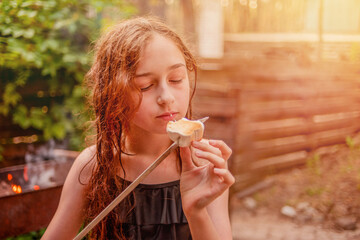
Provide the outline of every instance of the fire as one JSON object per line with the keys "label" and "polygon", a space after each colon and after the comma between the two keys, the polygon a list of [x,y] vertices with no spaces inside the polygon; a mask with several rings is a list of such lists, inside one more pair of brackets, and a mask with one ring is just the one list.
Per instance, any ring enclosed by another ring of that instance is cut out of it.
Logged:
{"label": "fire", "polygon": [[34,190],[39,190],[41,188],[37,185],[35,185],[33,186]]}
{"label": "fire", "polygon": [[7,177],[8,181],[11,181],[13,178],[12,174],[8,173]]}
{"label": "fire", "polygon": [[18,194],[22,192],[22,189],[20,185],[12,184],[12,189],[15,193],[19,193]]}
{"label": "fire", "polygon": [[28,169],[26,165],[24,168],[23,176],[25,181],[27,182],[28,180]]}

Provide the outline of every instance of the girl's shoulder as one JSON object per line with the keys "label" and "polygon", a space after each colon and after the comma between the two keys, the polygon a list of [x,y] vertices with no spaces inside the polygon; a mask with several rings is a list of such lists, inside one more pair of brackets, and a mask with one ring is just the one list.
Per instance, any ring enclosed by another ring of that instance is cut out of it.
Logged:
{"label": "girl's shoulder", "polygon": [[87,183],[89,180],[93,169],[96,165],[96,145],[91,145],[93,146],[88,147],[82,151],[74,161],[71,171],[72,172],[79,177],[80,182],[85,183]]}
{"label": "girl's shoulder", "polygon": [[86,148],[82,151],[81,152],[77,158],[76,160],[80,159],[80,161],[82,161],[86,160],[86,159],[91,161],[95,160],[96,154],[96,145],[94,145],[96,144],[92,145]]}
{"label": "girl's shoulder", "polygon": [[82,151],[75,160],[68,174],[64,183],[58,207],[55,214],[46,231],[42,239],[72,239],[78,231],[82,223],[83,217],[83,209],[86,200],[84,195],[86,186],[91,176],[92,169],[95,165],[96,148],[91,146]]}

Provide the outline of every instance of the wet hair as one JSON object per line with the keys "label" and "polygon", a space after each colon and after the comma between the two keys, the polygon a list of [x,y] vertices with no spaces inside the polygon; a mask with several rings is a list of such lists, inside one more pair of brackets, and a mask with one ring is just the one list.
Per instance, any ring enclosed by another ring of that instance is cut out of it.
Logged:
{"label": "wet hair", "polygon": [[[194,93],[197,75],[197,65],[194,57],[178,35],[160,20],[153,17],[136,17],[122,22],[115,26],[98,40],[95,45],[95,53],[93,65],[86,76],[86,82],[92,92],[89,100],[94,114],[94,124],[96,128],[96,161],[88,184],[85,191],[87,201],[84,208],[85,224],[89,223],[96,216],[125,188],[123,182],[116,177],[118,168],[113,167],[119,165],[125,177],[125,173],[121,159],[121,154],[124,150],[125,136],[129,132],[130,122],[140,104],[141,98],[141,92],[135,85],[133,81],[138,64],[140,55],[154,34],[158,34],[171,40],[183,54],[188,72],[192,74],[191,88],[193,89],[188,110],[187,117],[191,119],[191,99]],[[120,217],[113,211],[94,227],[89,236],[92,239],[109,239],[109,235],[113,239],[125,239]],[[134,97],[133,92],[137,92],[139,97]]]}

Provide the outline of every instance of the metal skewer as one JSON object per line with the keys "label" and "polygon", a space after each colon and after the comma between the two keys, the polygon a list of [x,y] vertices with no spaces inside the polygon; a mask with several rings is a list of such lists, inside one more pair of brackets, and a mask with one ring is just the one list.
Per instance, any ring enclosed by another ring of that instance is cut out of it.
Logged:
{"label": "metal skewer", "polygon": [[132,190],[136,188],[143,179],[152,172],[152,170],[156,168],[171,152],[174,149],[178,147],[178,142],[174,142],[168,149],[153,162],[150,166],[131,183],[128,187],[113,200],[104,210],[85,227],[74,239],[75,240],[80,240],[97,224],[111,211],[129,194]]}
{"label": "metal skewer", "polygon": [[[129,195],[131,191],[135,189],[145,177],[149,175],[171,152],[173,150],[177,148],[178,146],[178,141],[172,143],[172,145],[166,149],[164,153],[163,153],[142,173],[122,192],[96,217],[72,240],[80,240],[96,225],[111,211],[128,195]],[[204,118],[197,120],[204,123],[210,117],[204,117]]]}

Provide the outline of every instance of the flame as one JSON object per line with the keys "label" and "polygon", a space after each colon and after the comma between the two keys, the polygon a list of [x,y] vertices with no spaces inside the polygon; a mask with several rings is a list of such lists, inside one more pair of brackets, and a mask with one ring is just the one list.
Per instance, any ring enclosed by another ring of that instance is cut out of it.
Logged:
{"label": "flame", "polygon": [[25,181],[27,182],[28,180],[28,169],[26,165],[24,168],[23,176]]}
{"label": "flame", "polygon": [[8,173],[7,177],[8,181],[11,181],[13,178],[12,174]]}
{"label": "flame", "polygon": [[34,190],[39,190],[41,188],[37,185],[35,185],[33,186]]}
{"label": "flame", "polygon": [[12,184],[12,189],[15,193],[19,193],[18,194],[22,192],[22,189],[20,185],[18,185]]}

